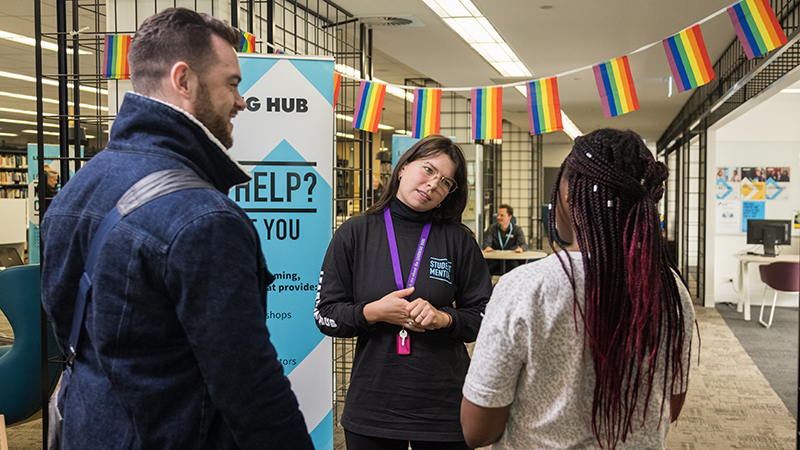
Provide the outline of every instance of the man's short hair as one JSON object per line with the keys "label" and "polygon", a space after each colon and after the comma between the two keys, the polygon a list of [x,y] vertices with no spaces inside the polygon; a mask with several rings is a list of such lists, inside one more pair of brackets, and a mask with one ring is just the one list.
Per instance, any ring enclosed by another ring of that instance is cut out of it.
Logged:
{"label": "man's short hair", "polygon": [[510,205],[506,204],[502,204],[498,206],[498,211],[501,209],[506,209],[508,215],[513,216],[513,209]]}
{"label": "man's short hair", "polygon": [[186,62],[192,70],[202,75],[215,59],[211,36],[216,35],[228,42],[235,48],[239,45],[239,36],[237,31],[224,22],[204,13],[199,13],[186,8],[169,8],[146,19],[133,37],[128,58],[134,91],[147,95],[155,92],[160,89],[163,78],[167,76],[174,64],[180,61]]}

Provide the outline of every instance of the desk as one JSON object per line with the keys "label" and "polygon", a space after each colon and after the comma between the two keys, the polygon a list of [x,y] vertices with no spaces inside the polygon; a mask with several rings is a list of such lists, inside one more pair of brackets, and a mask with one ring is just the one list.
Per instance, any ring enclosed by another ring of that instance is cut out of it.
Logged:
{"label": "desk", "polygon": [[485,259],[490,260],[502,260],[502,272],[505,273],[505,261],[510,260],[536,260],[541,259],[547,256],[547,253],[541,251],[533,250],[517,253],[512,250],[496,250],[489,252],[482,252]]}
{"label": "desk", "polygon": [[750,321],[750,294],[749,267],[749,263],[765,264],[782,261],[796,262],[800,257],[796,254],[783,254],[773,257],[767,257],[759,255],[751,255],[737,253],[733,256],[739,260],[739,267],[737,285],[739,292],[739,301],[737,307],[737,312],[744,312],[744,321]]}

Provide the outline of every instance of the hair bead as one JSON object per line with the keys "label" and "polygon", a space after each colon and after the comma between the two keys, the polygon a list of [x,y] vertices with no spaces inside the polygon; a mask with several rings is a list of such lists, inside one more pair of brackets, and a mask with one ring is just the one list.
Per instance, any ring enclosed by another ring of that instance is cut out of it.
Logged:
{"label": "hair bead", "polygon": [[597,192],[598,188],[599,187],[595,184],[593,187],[593,191],[596,192]]}
{"label": "hair bead", "polygon": [[609,207],[613,207],[613,200],[608,200],[607,205]]}

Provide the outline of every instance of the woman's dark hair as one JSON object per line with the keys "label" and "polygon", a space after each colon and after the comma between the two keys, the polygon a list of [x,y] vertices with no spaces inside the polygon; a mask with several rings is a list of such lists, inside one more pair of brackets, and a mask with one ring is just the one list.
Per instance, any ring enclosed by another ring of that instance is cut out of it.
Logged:
{"label": "woman's dark hair", "polygon": [[384,209],[396,195],[399,187],[400,179],[399,172],[409,163],[417,160],[442,153],[448,156],[456,167],[453,177],[457,184],[458,188],[444,198],[440,206],[432,210],[432,220],[438,222],[461,223],[462,214],[467,202],[468,194],[467,171],[465,158],[462,149],[450,139],[440,135],[429,135],[416,143],[402,155],[394,169],[389,183],[384,189],[379,200],[366,211],[367,214],[381,213]]}
{"label": "woman's dark hair", "polygon": [[192,70],[203,76],[211,63],[215,61],[216,54],[211,39],[211,35],[217,35],[234,47],[238,46],[239,36],[237,31],[224,22],[209,15],[182,8],[169,8],[144,20],[132,39],[128,57],[131,73],[131,80],[135,91],[147,95],[157,91],[162,80],[177,61],[185,61]]}
{"label": "woman's dark hair", "polygon": [[[620,441],[624,442],[635,421],[643,421],[647,414],[660,413],[646,408],[654,388],[662,392],[661,415],[666,400],[677,384],[683,388],[683,374],[688,373],[689,367],[683,367],[682,352],[685,340],[683,306],[675,276],[679,273],[666,252],[661,232],[657,203],[662,197],[669,169],[663,164],[656,161],[639,136],[631,131],[602,129],[575,139],[574,147],[561,166],[551,197],[551,207],[556,207],[562,176],[567,180],[569,215],[582,256],[585,274],[585,291],[583,307],[574,293],[575,320],[579,312],[584,322],[584,342],[591,350],[596,378],[592,407],[592,429],[602,447],[613,449]],[[553,250],[558,236],[554,211],[549,216],[549,237]],[[664,379],[656,379],[657,360],[666,361]],[[563,267],[575,288],[574,279],[564,259],[559,255]],[[644,417],[633,417],[638,406]],[[638,403],[641,394],[644,405]],[[571,268],[572,261],[566,253]]]}

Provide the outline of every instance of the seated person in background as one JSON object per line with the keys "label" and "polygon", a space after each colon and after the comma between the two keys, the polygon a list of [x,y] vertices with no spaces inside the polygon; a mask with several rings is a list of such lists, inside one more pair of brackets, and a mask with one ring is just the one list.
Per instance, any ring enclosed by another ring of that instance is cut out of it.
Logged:
{"label": "seated person in background", "polygon": [[[497,219],[497,223],[489,226],[486,230],[484,236],[485,252],[491,252],[495,250],[512,250],[518,253],[527,251],[527,245],[522,227],[516,227],[512,225],[513,209],[510,205],[502,204],[498,208]],[[503,275],[502,261],[496,260],[487,260],[492,275]],[[524,263],[524,261],[514,260],[506,261],[506,272]]]}
{"label": "seated person in background", "polygon": [[59,183],[59,173],[51,169],[45,169],[46,179],[44,205],[45,203],[45,212],[53,198],[59,191],[58,185]]}

